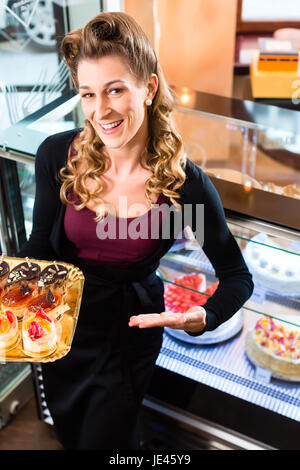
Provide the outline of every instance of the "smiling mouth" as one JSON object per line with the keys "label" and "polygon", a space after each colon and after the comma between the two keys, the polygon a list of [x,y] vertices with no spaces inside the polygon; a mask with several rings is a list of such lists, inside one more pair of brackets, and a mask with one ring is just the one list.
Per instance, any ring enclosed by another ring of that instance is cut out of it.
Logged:
{"label": "smiling mouth", "polygon": [[124,120],[120,120],[109,124],[103,124],[99,123],[100,127],[104,130],[109,130],[117,127],[120,126],[123,121]]}

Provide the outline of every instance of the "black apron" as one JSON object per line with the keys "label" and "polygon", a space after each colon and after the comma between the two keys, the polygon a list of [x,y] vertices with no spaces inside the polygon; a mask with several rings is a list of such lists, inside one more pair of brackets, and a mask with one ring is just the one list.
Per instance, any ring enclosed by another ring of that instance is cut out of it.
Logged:
{"label": "black apron", "polygon": [[142,400],[147,390],[161,346],[163,328],[140,329],[128,326],[130,316],[145,313],[159,313],[164,311],[163,283],[156,273],[157,264],[141,263],[129,269],[82,263],[77,258],[76,263],[85,275],[85,281],[80,312],[70,352],[63,358],[55,362],[42,364],[43,379],[46,399],[54,424],[57,437],[65,449],[138,449],[138,436],[136,429],[138,414]]}
{"label": "black apron", "polygon": [[[65,357],[55,362],[42,364],[44,388],[47,405],[52,416],[57,437],[65,449],[133,449],[138,447],[138,438],[135,431],[139,409],[154,370],[155,362],[161,348],[163,328],[140,329],[128,326],[130,316],[145,313],[159,313],[164,311],[163,283],[156,273],[160,260],[169,250],[180,232],[180,227],[171,228],[171,234],[168,238],[160,240],[158,248],[147,258],[129,268],[120,268],[98,263],[85,263],[76,256],[75,246],[67,239],[64,227],[65,205],[59,202],[49,239],[51,251],[47,259],[69,262],[79,267],[84,273],[85,281],[80,311],[71,349]],[[31,256],[30,247],[24,249],[22,256]],[[65,156],[70,143],[66,142]],[[57,182],[57,196],[60,187]]]}

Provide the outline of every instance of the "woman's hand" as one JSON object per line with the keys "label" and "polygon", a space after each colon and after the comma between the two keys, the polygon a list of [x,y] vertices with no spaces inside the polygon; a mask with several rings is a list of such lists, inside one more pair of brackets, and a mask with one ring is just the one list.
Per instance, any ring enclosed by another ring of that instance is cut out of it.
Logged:
{"label": "woman's hand", "polygon": [[139,328],[162,327],[184,330],[192,333],[201,332],[206,325],[206,313],[204,308],[200,306],[194,306],[184,313],[163,312],[159,314],[154,313],[142,314],[136,316],[132,316],[129,321],[129,327],[138,326]]}

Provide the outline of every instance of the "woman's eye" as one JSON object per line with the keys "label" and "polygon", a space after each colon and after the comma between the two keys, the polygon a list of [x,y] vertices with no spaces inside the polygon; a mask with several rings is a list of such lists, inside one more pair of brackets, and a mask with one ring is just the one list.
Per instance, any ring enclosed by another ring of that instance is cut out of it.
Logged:
{"label": "woman's eye", "polygon": [[123,90],[120,88],[116,88],[109,90],[109,93],[114,95],[117,94],[121,93]]}
{"label": "woman's eye", "polygon": [[90,93],[85,93],[87,94],[82,95],[82,98],[89,98],[94,94]]}

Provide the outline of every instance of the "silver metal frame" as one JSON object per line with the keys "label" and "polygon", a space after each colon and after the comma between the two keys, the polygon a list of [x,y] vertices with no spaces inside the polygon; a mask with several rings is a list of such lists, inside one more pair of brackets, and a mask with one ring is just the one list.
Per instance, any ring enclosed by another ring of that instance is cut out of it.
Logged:
{"label": "silver metal frame", "polygon": [[286,227],[282,227],[274,225],[270,223],[260,220],[252,219],[246,216],[230,215],[226,214],[227,223],[241,226],[241,227],[259,232],[263,232],[269,235],[284,238],[288,240],[293,241],[300,242],[300,232]]}
{"label": "silver metal frame", "polygon": [[146,397],[143,401],[143,406],[145,409],[158,414],[160,421],[164,421],[164,424],[171,426],[176,423],[180,425],[181,428],[198,436],[203,440],[207,441],[209,446],[219,450],[275,450],[274,448],[243,435],[199,417],[186,412],[175,407],[152,398]]}

